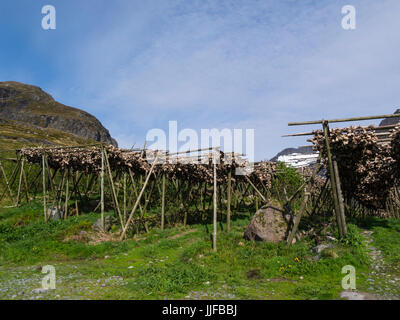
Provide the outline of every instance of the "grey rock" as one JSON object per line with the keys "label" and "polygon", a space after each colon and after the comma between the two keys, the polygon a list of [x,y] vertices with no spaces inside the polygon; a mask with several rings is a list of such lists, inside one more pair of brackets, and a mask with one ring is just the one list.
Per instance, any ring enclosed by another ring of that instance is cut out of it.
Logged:
{"label": "grey rock", "polygon": [[326,236],[325,239],[326,237],[326,241],[330,241],[335,242],[337,241],[337,239],[331,236]]}
{"label": "grey rock", "polygon": [[[108,232],[109,231],[111,230],[111,218],[110,216],[106,216],[104,220],[104,230]],[[92,228],[95,231],[101,231],[102,229],[102,222],[100,217],[93,225]]]}
{"label": "grey rock", "polygon": [[271,206],[273,205],[267,205],[267,206],[258,210],[253,217],[246,229],[244,233],[244,237],[249,240],[265,241],[272,242],[277,242],[285,240],[288,228],[288,223],[289,217],[282,208]]}
{"label": "grey rock", "polygon": [[62,209],[57,209],[57,208],[53,206],[48,208],[47,209],[47,215],[50,219],[54,220],[58,220],[63,219],[64,215],[64,213]]}
{"label": "grey rock", "polygon": [[33,289],[31,293],[37,294],[39,293],[43,293],[47,292],[48,289],[39,288],[37,289]]}
{"label": "grey rock", "polygon": [[313,252],[318,253],[318,254],[327,249],[335,248],[333,244],[321,244],[313,248]]}
{"label": "grey rock", "polygon": [[314,261],[319,261],[321,258],[321,254],[320,256],[319,254],[315,256],[311,259]]}

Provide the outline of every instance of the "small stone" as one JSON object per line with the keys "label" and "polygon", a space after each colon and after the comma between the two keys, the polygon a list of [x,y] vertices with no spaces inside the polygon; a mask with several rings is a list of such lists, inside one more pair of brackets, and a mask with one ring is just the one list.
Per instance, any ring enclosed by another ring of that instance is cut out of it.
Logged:
{"label": "small stone", "polygon": [[49,289],[45,289],[41,288],[42,289],[34,289],[33,288],[32,293],[37,293],[35,294],[40,293],[44,293]]}
{"label": "small stone", "polygon": [[313,261],[317,261],[321,259],[321,255],[317,255],[312,258]]}
{"label": "small stone", "polygon": [[337,239],[331,236],[327,236],[325,237],[327,241],[332,241],[333,242],[337,241]]}
{"label": "small stone", "polygon": [[318,254],[322,252],[322,251],[326,249],[330,249],[334,248],[334,245],[332,244],[321,244],[313,248],[313,252],[318,253]]}

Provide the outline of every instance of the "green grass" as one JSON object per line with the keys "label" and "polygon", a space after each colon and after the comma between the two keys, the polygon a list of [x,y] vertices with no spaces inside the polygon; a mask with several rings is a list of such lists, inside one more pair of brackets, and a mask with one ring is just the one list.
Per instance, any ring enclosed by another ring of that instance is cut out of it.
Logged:
{"label": "green grass", "polygon": [[[105,299],[178,299],[187,297],[198,299],[224,299],[228,298],[243,299],[337,299],[341,290],[342,267],[349,264],[356,267],[358,274],[358,286],[366,286],[364,274],[368,272],[369,261],[362,247],[358,245],[360,228],[355,225],[349,224],[349,237],[335,246],[334,250],[335,254],[326,254],[318,261],[313,260],[312,248],[315,244],[310,240],[300,241],[289,247],[282,243],[249,242],[243,239],[243,232],[250,219],[249,215],[233,220],[231,234],[218,230],[218,251],[214,252],[211,247],[210,235],[204,225],[171,228],[163,231],[155,228],[148,234],[122,242],[105,242],[94,245],[78,241],[65,241],[66,237],[84,231],[89,232],[92,224],[100,216],[96,214],[87,214],[77,217],[70,217],[65,221],[42,222],[41,208],[39,204],[34,203],[20,208],[0,209],[0,282],[8,281],[17,271],[32,278],[39,275],[40,271],[31,270],[31,265],[55,264],[61,283],[55,291],[62,297]],[[123,283],[102,287],[97,284],[111,277],[123,277]],[[88,288],[81,292],[78,288]],[[213,230],[209,224],[208,229]]]}

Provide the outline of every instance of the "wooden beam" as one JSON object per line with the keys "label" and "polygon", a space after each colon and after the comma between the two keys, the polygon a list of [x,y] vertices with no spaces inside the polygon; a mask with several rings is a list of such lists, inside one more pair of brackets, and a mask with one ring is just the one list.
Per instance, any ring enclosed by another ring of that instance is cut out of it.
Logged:
{"label": "wooden beam", "polygon": [[322,120],[309,121],[299,122],[292,122],[288,123],[288,126],[307,125],[318,124],[322,124],[325,122],[329,123],[346,122],[357,121],[370,120],[388,118],[400,118],[400,114],[391,114],[389,115],[380,115],[374,116],[358,117],[344,118],[340,119]]}
{"label": "wooden beam", "polygon": [[104,226],[105,222],[104,213],[104,157],[103,146],[101,149],[101,162],[100,181],[100,196],[101,214],[101,226],[104,233]]}
{"label": "wooden beam", "polygon": [[231,189],[232,179],[231,177],[232,171],[233,170],[229,169],[228,173],[228,177],[227,196],[227,226],[226,230],[228,234],[230,232],[231,208]]}
{"label": "wooden beam", "polygon": [[165,216],[165,195],[166,179],[165,174],[164,172],[162,179],[162,183],[161,206],[161,230],[164,230]]}
{"label": "wooden beam", "polygon": [[213,242],[213,251],[217,251],[217,179],[216,164],[216,160],[214,154],[213,155],[213,178],[214,182],[213,187],[214,190],[213,195]]}
{"label": "wooden beam", "polygon": [[45,154],[43,151],[42,158],[42,170],[43,194],[43,199],[44,217],[46,223],[47,221],[47,216],[46,199],[46,180],[45,171],[46,173],[45,166]]}
{"label": "wooden beam", "polygon": [[345,218],[344,201],[342,192],[341,187],[339,172],[337,162],[335,158],[333,160],[333,166],[335,174],[336,185],[338,197],[340,213],[340,221],[342,229],[343,236],[346,236],[347,232],[347,228]]}

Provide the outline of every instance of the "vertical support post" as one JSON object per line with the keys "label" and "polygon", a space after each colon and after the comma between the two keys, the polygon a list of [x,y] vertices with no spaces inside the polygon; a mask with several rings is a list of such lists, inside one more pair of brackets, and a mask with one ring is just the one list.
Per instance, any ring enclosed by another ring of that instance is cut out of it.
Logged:
{"label": "vertical support post", "polygon": [[165,174],[164,172],[162,179],[162,195],[161,212],[161,230],[164,230],[165,216],[165,191],[166,179]]}
{"label": "vertical support post", "polygon": [[306,204],[308,200],[309,194],[306,187],[304,187],[304,191],[305,193],[304,198],[298,213],[295,218],[293,228],[290,233],[287,239],[287,245],[291,245],[296,234],[302,215],[305,209]]}
{"label": "vertical support post", "polygon": [[[27,178],[25,173],[25,169],[23,172],[23,180],[25,187],[24,186],[25,192],[25,194],[27,203],[31,202],[30,201],[29,195],[28,192],[29,188],[28,190]],[[30,169],[29,167],[28,171],[28,173]]]}
{"label": "vertical support post", "polygon": [[103,151],[105,163],[107,167],[107,170],[109,178],[112,191],[112,194],[114,202],[115,209],[117,212],[120,220],[121,226],[122,228],[124,224],[118,201],[118,199],[114,184],[112,174],[111,169],[108,158],[108,153],[107,155],[106,149],[103,148]]}
{"label": "vertical support post", "polygon": [[228,177],[227,196],[227,224],[226,229],[228,234],[230,232],[231,208],[231,177],[232,171],[233,170],[229,169],[228,173]]}
{"label": "vertical support post", "polygon": [[347,232],[347,228],[345,219],[345,215],[344,202],[343,195],[342,193],[340,180],[338,167],[336,159],[334,157],[333,162],[333,164],[335,175],[336,184],[338,197],[340,214],[340,221],[341,223],[343,236],[346,236]]}
{"label": "vertical support post", "polygon": [[123,207],[124,223],[125,223],[127,218],[127,214],[126,199],[126,172],[124,172],[123,177]]}
{"label": "vertical support post", "polygon": [[46,223],[47,221],[47,216],[46,199],[46,185],[45,168],[45,152],[43,152],[42,157],[42,170],[43,194],[43,203],[44,217]]}
{"label": "vertical support post", "polygon": [[213,167],[214,175],[213,173],[214,178],[214,182],[213,205],[213,251],[217,251],[217,181],[216,162],[216,158],[215,151],[213,151]]}
{"label": "vertical support post", "polygon": [[[76,185],[75,191],[75,195],[77,195],[78,194],[80,198],[80,194],[78,186],[80,179],[80,177],[78,177],[78,171],[76,171],[74,179],[75,180],[74,185]],[[75,200],[75,204],[76,216],[79,216],[79,214],[78,201],[76,197]],[[82,178],[82,175],[81,176]]]}
{"label": "vertical support post", "polygon": [[19,204],[19,201],[21,189],[23,175],[24,169],[24,165],[25,159],[23,156],[21,163],[21,169],[19,179],[18,189],[17,194],[16,206],[20,205]]}
{"label": "vertical support post", "polygon": [[66,186],[65,201],[64,216],[64,220],[66,220],[68,215],[68,210],[69,192],[69,169],[67,169],[66,178]]}
{"label": "vertical support post", "polygon": [[341,224],[340,213],[339,203],[338,199],[336,183],[334,170],[333,165],[329,139],[329,128],[328,123],[329,122],[325,121],[323,123],[323,127],[325,138],[327,152],[329,169],[331,182],[332,195],[333,195],[335,209],[335,213],[337,221],[338,229],[340,238],[341,237],[343,237],[343,233]]}
{"label": "vertical support post", "polygon": [[104,189],[104,157],[103,146],[101,146],[101,167],[100,178],[100,182],[101,196],[100,194],[101,200],[101,225],[103,232],[104,230]]}

